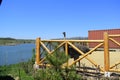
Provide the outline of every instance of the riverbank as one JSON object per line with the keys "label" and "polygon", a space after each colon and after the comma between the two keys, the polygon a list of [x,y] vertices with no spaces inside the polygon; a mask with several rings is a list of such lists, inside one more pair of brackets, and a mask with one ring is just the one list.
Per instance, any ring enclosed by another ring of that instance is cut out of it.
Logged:
{"label": "riverbank", "polygon": [[15,64],[4,65],[0,65],[0,80],[36,80],[34,74],[35,74],[33,69],[33,65],[35,61],[35,51],[36,50],[32,49],[32,55],[27,61],[23,61]]}

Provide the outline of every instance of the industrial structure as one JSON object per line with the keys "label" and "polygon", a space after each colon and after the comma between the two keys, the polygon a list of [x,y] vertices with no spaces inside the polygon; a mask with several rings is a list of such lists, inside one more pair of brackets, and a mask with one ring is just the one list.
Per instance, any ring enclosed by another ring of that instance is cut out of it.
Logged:
{"label": "industrial structure", "polygon": [[[88,40],[103,40],[103,36],[104,32],[106,32],[110,35],[114,35],[113,34],[115,35],[120,34],[120,29],[108,29],[104,30],[92,30],[88,31]],[[119,47],[116,43],[115,45],[114,42],[110,40],[109,41],[109,48],[111,49],[115,49],[113,50],[118,49],[120,49],[120,45]],[[92,48],[98,44],[99,43],[89,43],[89,48]],[[118,37],[114,37],[113,39],[120,43],[120,38]],[[103,48],[103,47],[104,46],[100,47]]]}

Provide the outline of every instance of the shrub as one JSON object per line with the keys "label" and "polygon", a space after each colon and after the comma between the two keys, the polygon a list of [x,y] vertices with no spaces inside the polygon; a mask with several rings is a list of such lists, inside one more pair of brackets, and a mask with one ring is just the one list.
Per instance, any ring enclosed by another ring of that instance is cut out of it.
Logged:
{"label": "shrub", "polygon": [[80,75],[76,73],[75,68],[70,67],[72,68],[69,69],[66,65],[65,68],[60,67],[64,64],[64,63],[68,61],[69,57],[70,56],[65,56],[67,55],[63,52],[61,52],[57,50],[52,54],[50,55],[46,55],[47,62],[51,65],[50,67],[43,69],[38,70],[37,74],[36,72],[35,80],[81,80],[82,79]]}

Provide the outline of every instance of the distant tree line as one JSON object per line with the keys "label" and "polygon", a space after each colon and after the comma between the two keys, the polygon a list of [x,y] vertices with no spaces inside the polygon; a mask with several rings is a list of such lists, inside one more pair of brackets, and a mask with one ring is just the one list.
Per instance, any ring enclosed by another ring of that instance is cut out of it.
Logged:
{"label": "distant tree line", "polygon": [[0,40],[15,40],[17,39],[11,38],[7,37],[9,38],[0,38]]}
{"label": "distant tree line", "polygon": [[17,39],[11,38],[7,37],[9,38],[0,38],[0,45],[14,45],[18,44],[31,43],[35,43],[35,40],[29,39]]}

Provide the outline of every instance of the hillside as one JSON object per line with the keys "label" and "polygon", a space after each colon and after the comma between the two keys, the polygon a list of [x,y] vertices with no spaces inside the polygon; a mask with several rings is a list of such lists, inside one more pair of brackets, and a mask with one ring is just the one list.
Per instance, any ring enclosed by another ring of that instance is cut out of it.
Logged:
{"label": "hillside", "polygon": [[0,45],[14,45],[27,43],[35,43],[35,40],[29,39],[20,39],[8,38],[0,38]]}

